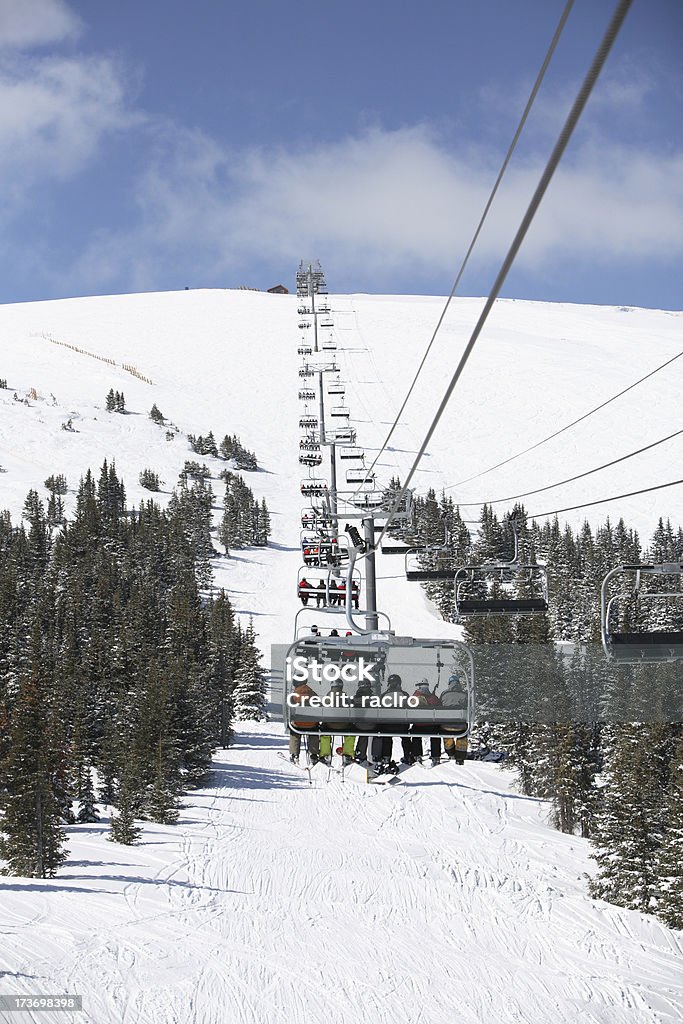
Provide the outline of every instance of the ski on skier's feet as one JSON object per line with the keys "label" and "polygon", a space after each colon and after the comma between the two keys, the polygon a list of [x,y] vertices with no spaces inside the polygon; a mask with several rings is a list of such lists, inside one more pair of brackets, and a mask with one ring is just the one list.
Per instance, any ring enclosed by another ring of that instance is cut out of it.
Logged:
{"label": "ski on skier's feet", "polygon": [[277,750],[277,755],[291,767],[295,768],[308,774],[309,783],[312,784],[311,773],[311,769],[312,765],[301,764],[297,761],[292,760],[292,758]]}

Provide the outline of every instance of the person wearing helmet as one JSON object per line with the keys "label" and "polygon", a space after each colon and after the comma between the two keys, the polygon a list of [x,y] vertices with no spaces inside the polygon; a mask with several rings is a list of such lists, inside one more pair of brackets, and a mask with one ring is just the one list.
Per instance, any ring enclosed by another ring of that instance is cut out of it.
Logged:
{"label": "person wearing helmet", "polygon": [[[441,707],[441,701],[430,688],[429,679],[423,678],[417,685],[414,695],[418,700],[418,707],[422,708]],[[429,724],[423,725],[418,723],[414,725],[412,730],[415,735],[411,736],[410,751],[413,758],[421,759],[423,755],[422,739],[419,733],[428,733],[432,730]],[[432,737],[430,741],[430,754],[433,766],[439,763],[441,754],[441,741],[439,737]]]}
{"label": "person wearing helmet", "polygon": [[[294,688],[291,697],[291,704],[304,706],[310,702],[310,698],[316,695],[315,691],[305,682]],[[289,745],[290,760],[298,765],[301,746],[301,734],[290,730]],[[312,764],[318,763],[319,755],[319,736],[310,733],[307,738],[307,747]],[[297,719],[292,721],[293,725],[301,729],[314,729],[318,723],[308,719]]]}
{"label": "person wearing helmet", "polygon": [[[387,683],[387,688],[381,696],[383,706],[394,708],[403,708],[409,695],[403,688],[400,675],[393,673],[388,676]],[[372,758],[375,763],[381,765],[387,765],[392,761],[393,743],[393,738],[390,734],[373,738],[372,745]],[[396,729],[400,732],[401,726],[390,722],[383,725],[385,729]],[[404,744],[404,760],[406,749]]]}
{"label": "person wearing helmet", "polygon": [[[461,732],[467,720],[468,696],[460,675],[456,673],[449,677],[447,688],[441,698],[441,705],[445,708],[453,709],[455,719],[462,719],[462,725],[443,726],[445,731]],[[465,763],[463,755],[467,749],[467,741],[466,737],[457,740],[451,736],[444,738],[444,747],[449,759],[461,764]]]}
{"label": "person wearing helmet", "polygon": [[[332,752],[332,734],[342,734],[350,724],[348,720],[340,721],[327,722],[331,730],[331,734],[320,736],[320,760],[327,764],[331,764]],[[329,695],[332,699],[332,707],[346,707],[347,699],[343,691],[343,684],[341,680],[336,680],[331,683]],[[353,758],[354,746],[354,737],[343,737],[343,755]]]}

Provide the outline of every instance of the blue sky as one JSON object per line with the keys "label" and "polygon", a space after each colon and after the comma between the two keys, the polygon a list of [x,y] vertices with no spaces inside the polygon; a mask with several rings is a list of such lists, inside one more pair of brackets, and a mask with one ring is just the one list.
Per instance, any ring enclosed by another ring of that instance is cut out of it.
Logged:
{"label": "blue sky", "polygon": [[[240,5],[229,0],[115,0],[0,0],[0,224],[4,237],[0,302],[65,296],[190,287],[291,285],[300,257],[320,258],[333,291],[447,294],[563,8],[561,0],[363,0],[299,0],[294,6],[263,0]],[[503,292],[511,297],[681,309],[683,272],[683,4],[678,0],[635,0],[600,82]],[[614,6],[613,0],[577,0],[512,166],[460,289],[462,295],[487,293]]]}

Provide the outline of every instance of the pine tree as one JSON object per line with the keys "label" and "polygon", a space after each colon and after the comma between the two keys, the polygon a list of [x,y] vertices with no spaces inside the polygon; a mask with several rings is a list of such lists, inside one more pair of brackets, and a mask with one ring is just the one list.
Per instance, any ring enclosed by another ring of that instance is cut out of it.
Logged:
{"label": "pine tree", "polygon": [[240,662],[236,673],[233,694],[233,703],[236,719],[241,720],[250,720],[261,721],[266,718],[266,683],[265,674],[260,664],[260,654],[255,644],[256,636],[251,619],[249,625],[245,633],[240,654]]}
{"label": "pine tree", "polygon": [[654,910],[657,887],[657,866],[663,831],[662,810],[663,796],[662,779],[665,730],[663,726],[626,724],[618,726],[609,759],[606,788],[593,839],[596,850],[592,855],[598,864],[598,875],[588,883],[591,895],[627,908],[650,912]]}
{"label": "pine tree", "polygon": [[165,424],[165,418],[157,406],[155,402],[150,411],[149,416],[156,424],[161,425]]}
{"label": "pine tree", "polygon": [[142,834],[142,829],[135,823],[136,813],[139,802],[137,790],[133,781],[129,774],[125,774],[121,782],[117,803],[118,812],[111,817],[110,828],[108,838],[112,841],[124,845],[133,845],[138,842]]}
{"label": "pine tree", "polygon": [[113,388],[111,388],[106,397],[106,411],[111,412],[116,411],[116,397]]}
{"label": "pine tree", "polygon": [[31,877],[53,877],[57,869],[66,858],[65,835],[61,822],[61,810],[58,795],[63,753],[56,738],[59,731],[48,697],[48,683],[40,670],[40,640],[35,632],[32,640],[34,669],[20,678],[17,696],[12,712],[9,733],[9,749],[2,765],[2,782],[7,794],[0,829],[0,856],[7,861],[9,873]]}
{"label": "pine tree", "polygon": [[79,804],[79,809],[76,819],[79,823],[90,823],[97,822],[100,816],[96,806],[96,801],[93,783],[92,776],[89,766],[85,765],[83,769],[79,782],[79,792],[78,796]]}
{"label": "pine tree", "polygon": [[657,916],[671,928],[683,929],[683,738],[679,737],[675,752],[670,764],[670,772],[663,813],[664,828],[661,846],[658,852],[656,865],[657,881]]}

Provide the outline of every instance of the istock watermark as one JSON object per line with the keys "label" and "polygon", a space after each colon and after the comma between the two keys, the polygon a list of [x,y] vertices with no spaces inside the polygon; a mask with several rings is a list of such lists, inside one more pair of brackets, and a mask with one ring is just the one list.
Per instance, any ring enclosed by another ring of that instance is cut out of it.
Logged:
{"label": "istock watermark", "polygon": [[[356,708],[357,704],[352,697],[344,693],[330,693],[324,696],[312,695],[307,696],[305,707],[308,709],[315,708]],[[362,708],[394,708],[398,707],[395,693],[379,696],[370,695],[363,697]],[[296,692],[292,692],[287,695],[287,704],[291,707],[301,708],[301,695]],[[414,708],[421,706],[418,697],[410,696],[403,700],[400,706]]]}
{"label": "istock watermark", "polygon": [[285,663],[286,678],[288,682],[298,684],[306,682],[326,683],[330,685],[336,682],[359,685],[364,682],[371,685],[377,683],[377,666],[376,661],[367,660],[362,656],[341,664],[333,662],[322,662],[304,655],[297,655],[293,657],[287,657]]}

